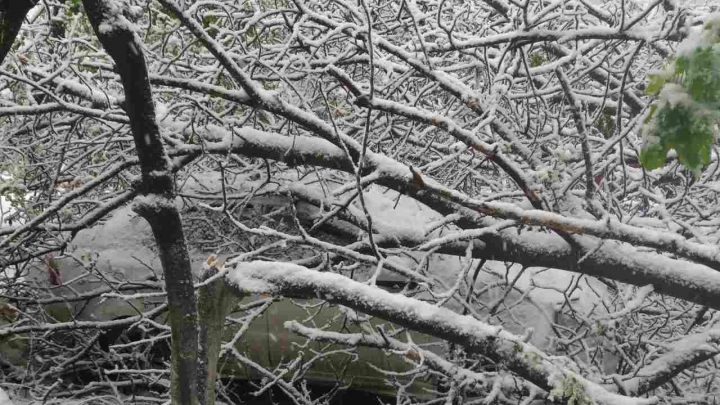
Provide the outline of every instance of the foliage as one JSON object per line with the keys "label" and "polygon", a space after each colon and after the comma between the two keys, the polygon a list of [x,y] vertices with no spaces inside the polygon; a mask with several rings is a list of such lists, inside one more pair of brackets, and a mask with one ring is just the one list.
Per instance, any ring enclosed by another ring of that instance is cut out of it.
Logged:
{"label": "foliage", "polygon": [[664,166],[666,162],[666,154],[671,148],[677,152],[679,161],[696,173],[710,162],[711,148],[717,137],[717,126],[720,116],[720,41],[717,41],[715,31],[720,31],[720,27],[716,27],[709,23],[705,27],[705,35],[711,39],[704,41],[703,45],[693,49],[689,55],[682,55],[668,62],[663,72],[649,76],[650,82],[645,93],[660,98],[652,106],[642,129],[648,142],[641,155],[641,161],[646,169],[651,170]]}
{"label": "foliage", "polygon": [[537,52],[530,55],[530,67],[538,67],[540,66],[547,61],[546,57],[541,53]]}
{"label": "foliage", "polygon": [[69,8],[70,13],[75,14],[80,13],[80,12],[82,8],[82,0],[71,0],[71,2]]}
{"label": "foliage", "polygon": [[534,351],[526,351],[522,353],[522,359],[528,362],[531,366],[531,367],[536,368],[540,366],[541,362],[541,357],[539,353]]}
{"label": "foliage", "polygon": [[572,374],[568,374],[564,379],[560,380],[553,390],[551,391],[551,395],[555,397],[567,400],[568,405],[593,405],[596,403],[585,393],[585,387],[582,381],[578,380],[576,376]]}

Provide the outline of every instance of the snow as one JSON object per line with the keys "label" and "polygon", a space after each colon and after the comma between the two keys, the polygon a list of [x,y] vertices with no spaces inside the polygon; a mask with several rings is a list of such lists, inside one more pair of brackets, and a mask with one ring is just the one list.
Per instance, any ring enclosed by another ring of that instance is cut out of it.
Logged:
{"label": "snow", "polygon": [[116,250],[121,249],[126,249],[129,251],[142,251],[145,246],[147,246],[147,241],[151,234],[150,226],[146,221],[133,212],[130,206],[126,206],[115,211],[106,220],[92,228],[79,232],[73,241],[74,245],[81,246],[86,249],[98,251],[110,249]]}
{"label": "snow", "polygon": [[675,83],[666,83],[659,95],[659,102],[661,106],[666,104],[673,108],[678,107],[692,107],[694,102],[692,96],[685,90],[683,86]]}
{"label": "snow", "polygon": [[699,33],[699,29],[693,27],[692,30],[693,31],[690,35],[679,44],[676,53],[679,55],[684,55],[688,56],[694,52],[697,48],[702,46],[702,42]]}
{"label": "snow", "polygon": [[720,38],[720,13],[714,13],[704,16],[704,22],[702,26],[697,26],[689,27],[689,31],[688,35],[678,46],[676,53],[679,55],[688,56],[698,48],[706,46],[711,46],[716,43]]}
{"label": "snow", "polygon": [[[413,199],[400,195],[396,192],[377,186],[371,186],[365,192],[365,200],[366,206],[373,219],[373,224],[378,228],[378,233],[403,240],[408,236],[413,237],[426,234],[424,228],[425,224],[441,218],[439,214]],[[361,208],[356,199],[355,207]]]}
{"label": "snow", "polygon": [[[166,197],[160,195],[154,194],[150,194],[148,195],[140,196],[136,197],[134,203],[134,207],[142,209],[159,209],[171,207],[174,207],[174,202]],[[151,172],[150,175],[154,174],[158,176],[162,175],[163,172]]]}
{"label": "snow", "polygon": [[5,391],[1,388],[0,389],[0,405],[14,405],[10,398]]}
{"label": "snow", "polygon": [[[144,280],[151,272],[146,265],[154,269],[159,274],[163,273],[155,250],[150,228],[146,221],[135,213],[129,205],[118,209],[110,215],[108,219],[93,227],[79,232],[72,241],[68,252],[79,258],[84,255],[88,259],[96,260],[96,267],[108,276],[130,280]],[[64,282],[82,275],[87,270],[72,258],[58,258]],[[45,286],[47,277],[43,266],[37,266],[30,269],[28,279],[38,281]],[[98,287],[94,284],[87,287],[93,288]]]}
{"label": "snow", "polygon": [[[3,188],[7,186],[12,186],[26,191],[26,187],[22,182],[18,182],[7,172],[0,172],[0,227],[7,225],[9,225],[9,218],[16,210],[12,206],[10,201],[6,196],[7,194]],[[31,201],[36,196],[36,192],[27,192],[25,195],[25,201]],[[24,219],[16,219],[13,223],[13,225],[20,225],[24,224]]]}

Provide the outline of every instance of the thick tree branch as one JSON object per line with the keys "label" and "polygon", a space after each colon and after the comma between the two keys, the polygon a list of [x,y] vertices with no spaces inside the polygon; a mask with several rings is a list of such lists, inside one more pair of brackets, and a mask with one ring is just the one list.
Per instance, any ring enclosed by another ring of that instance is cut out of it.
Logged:
{"label": "thick tree branch", "polygon": [[[223,338],[223,329],[226,317],[240,297],[235,289],[229,288],[227,284],[219,279],[203,285],[199,288],[198,304],[199,324],[198,332],[199,336],[198,388],[199,404],[214,405],[216,393],[217,367]],[[212,255],[206,263],[207,268],[202,276],[203,281],[217,274],[216,260]]]}
{"label": "thick tree branch", "polygon": [[[524,265],[557,268],[598,277],[603,277],[638,286],[653,285],[657,292],[720,310],[720,272],[696,263],[670,258],[661,254],[641,252],[632,246],[611,240],[603,240],[577,232],[573,235],[586,253],[582,260],[558,235],[527,230],[520,233],[513,228],[502,231],[484,234],[478,238],[486,246],[474,253],[475,257],[520,263]],[[307,164],[352,172],[342,149],[324,140],[307,137],[290,137],[244,128],[226,137],[225,141],[208,145],[205,150],[217,153],[230,151],[248,156],[275,159],[279,157],[294,164]],[[415,188],[410,171],[404,166],[386,157],[368,154],[370,161],[366,168],[382,174],[375,179],[377,184],[387,187],[421,202],[443,215],[459,214],[462,218],[455,223],[462,229],[472,229],[494,226],[496,220],[478,212],[476,207],[449,200],[446,193],[435,193]],[[637,236],[639,243],[678,251],[679,246],[690,246],[693,253],[711,259],[715,247],[688,242],[676,241],[677,235],[664,234],[665,241],[650,236],[658,234],[650,230],[613,222],[606,229],[604,223],[573,218],[543,212],[542,216],[548,215],[551,221],[542,222],[539,217],[525,217],[523,213],[542,213],[537,211],[523,211],[515,206],[501,205],[492,206],[509,209],[495,212],[500,218],[516,218],[522,222],[544,226],[583,225],[576,229],[585,229],[601,237],[628,239],[632,243]],[[189,145],[173,153],[197,152],[201,147]],[[414,239],[417,246],[427,242],[423,234]],[[458,244],[459,255],[465,248]],[[617,230],[608,234],[602,229]]]}
{"label": "thick tree branch", "polygon": [[462,346],[469,352],[486,356],[539,387],[549,391],[573,379],[584,385],[586,393],[599,405],[646,404],[657,403],[657,398],[631,398],[615,394],[596,384],[586,380],[564,365],[559,365],[550,357],[520,338],[497,327],[486,324],[468,316],[462,316],[447,309],[414,299],[384,291],[336,274],[322,273],[289,263],[255,261],[232,264],[226,277],[229,282],[243,291],[254,293],[270,293],[284,296],[305,298],[316,297],[385,319],[399,325],[437,337]]}

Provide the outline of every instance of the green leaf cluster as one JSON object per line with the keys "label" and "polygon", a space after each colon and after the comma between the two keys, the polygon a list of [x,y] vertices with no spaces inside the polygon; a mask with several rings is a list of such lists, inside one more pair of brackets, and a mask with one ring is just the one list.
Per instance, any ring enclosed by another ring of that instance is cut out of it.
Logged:
{"label": "green leaf cluster", "polygon": [[615,131],[615,108],[605,107],[601,115],[597,119],[595,123],[596,127],[605,138],[608,139],[612,137]]}
{"label": "green leaf cluster", "polygon": [[248,27],[246,34],[246,45],[254,44],[263,45],[274,45],[280,43],[280,30],[276,28],[264,28],[258,29],[255,25]]}
{"label": "green leaf cluster", "polygon": [[79,14],[82,8],[82,0],[72,0],[69,7],[69,10],[71,14]]}
{"label": "green leaf cluster", "polygon": [[[26,334],[10,334],[12,335],[0,336],[0,353],[2,353],[4,360],[16,365],[25,367],[27,364],[28,339]],[[18,314],[9,314],[7,310],[10,305],[9,301],[6,299],[0,299],[0,327],[16,322],[18,319]]]}
{"label": "green leaf cluster", "polygon": [[[532,368],[537,368],[541,365],[541,361],[542,359],[539,353],[534,351],[526,351],[522,353],[522,359],[528,362]],[[522,348],[519,349],[522,350]]]}
{"label": "green leaf cluster", "polygon": [[31,175],[27,171],[25,160],[21,158],[15,161],[0,164],[0,173],[4,174],[6,178],[0,177],[0,193],[9,203],[12,208],[25,208],[26,202],[27,189],[24,183],[23,179],[27,179]]}
{"label": "green leaf cluster", "polygon": [[[710,161],[711,148],[716,138],[715,127],[720,111],[720,46],[697,47],[690,55],[683,55],[671,61],[662,73],[649,75],[649,83],[645,93],[661,98],[651,106],[649,115],[645,120],[643,131],[648,139],[653,139],[642,150],[640,160],[646,169],[651,170],[665,166],[667,151],[673,149],[677,152],[679,161],[689,169],[697,172]],[[683,94],[677,94],[679,87]]]}
{"label": "green leaf cluster", "polygon": [[540,66],[544,63],[548,61],[547,60],[543,54],[539,53],[532,53],[530,57],[530,67],[534,68]]}
{"label": "green leaf cluster", "polygon": [[219,32],[216,26],[214,26],[218,21],[218,17],[211,15],[205,15],[202,19],[203,26],[210,37],[214,39],[216,38]]}
{"label": "green leaf cluster", "polygon": [[673,149],[677,152],[678,158],[689,170],[697,171],[710,162],[711,148],[715,140],[715,134],[712,127],[712,120],[710,116],[701,115],[692,107],[681,106],[671,107],[658,108],[652,123],[655,135],[658,139],[657,143],[648,144],[641,153],[641,162],[646,169],[651,170],[664,166],[666,162],[667,151]]}
{"label": "green leaf cluster", "polygon": [[568,405],[593,405],[594,403],[593,399],[586,394],[585,386],[583,382],[579,380],[574,374],[568,374],[565,378],[558,383],[551,391],[551,396],[563,398],[567,400]]}

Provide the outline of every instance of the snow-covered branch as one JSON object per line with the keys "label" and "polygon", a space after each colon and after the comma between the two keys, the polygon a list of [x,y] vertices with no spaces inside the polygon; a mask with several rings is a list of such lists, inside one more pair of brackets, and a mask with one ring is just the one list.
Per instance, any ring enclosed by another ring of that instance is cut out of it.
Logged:
{"label": "snow-covered branch", "polygon": [[669,349],[646,366],[638,370],[634,376],[622,382],[629,395],[644,395],[668,382],[680,374],[720,354],[720,330],[715,329],[693,335],[670,342],[665,342]]}
{"label": "snow-covered branch", "polygon": [[[545,266],[565,269],[599,277],[605,277],[640,286],[652,284],[658,292],[716,308],[718,304],[716,298],[720,292],[720,273],[701,265],[669,258],[659,254],[640,252],[635,248],[612,241],[604,241],[581,235],[587,233],[607,237],[618,236],[619,240],[640,241],[644,244],[685,251],[689,255],[712,258],[715,247],[684,241],[677,235],[623,224],[616,221],[596,221],[566,217],[541,211],[524,210],[514,205],[490,202],[476,202],[455,192],[444,193],[442,187],[436,195],[414,187],[410,171],[398,163],[378,155],[368,154],[369,167],[382,174],[377,183],[407,194],[443,214],[460,214],[463,219],[456,222],[460,227],[470,229],[492,226],[496,224],[471,208],[483,209],[501,218],[517,219],[521,223],[574,231],[586,254],[580,263],[574,263],[579,257],[559,236],[529,231],[520,233],[513,230],[486,233],[478,238],[487,245],[475,255],[495,260],[508,260],[533,266]],[[270,158],[283,152],[283,158],[295,162],[301,161],[327,167],[338,168],[345,159],[341,149],[323,140],[299,137],[293,138],[244,129],[238,131],[231,150],[251,156]],[[419,246],[429,241],[419,234],[409,246]],[[227,150],[228,144],[212,145],[208,149]],[[458,202],[448,201],[448,194],[457,195]],[[438,184],[427,180],[428,188]],[[191,151],[200,147],[185,147]],[[387,243],[393,243],[391,234]],[[403,235],[404,240],[411,235]],[[343,169],[351,169],[345,165]]]}
{"label": "snow-covered branch", "polygon": [[[261,293],[293,297],[312,298],[316,297],[394,322],[402,326],[438,337],[462,346],[470,352],[488,357],[534,384],[549,391],[573,379],[581,382],[587,394],[598,404],[648,404],[657,403],[657,398],[631,398],[612,393],[598,385],[579,376],[571,369],[559,364],[556,360],[514,335],[502,329],[427,303],[400,295],[386,292],[336,274],[317,272],[300,266],[287,263],[254,261],[234,263],[226,276],[227,280],[241,291],[253,293]],[[564,398],[567,402],[572,398]]]}

